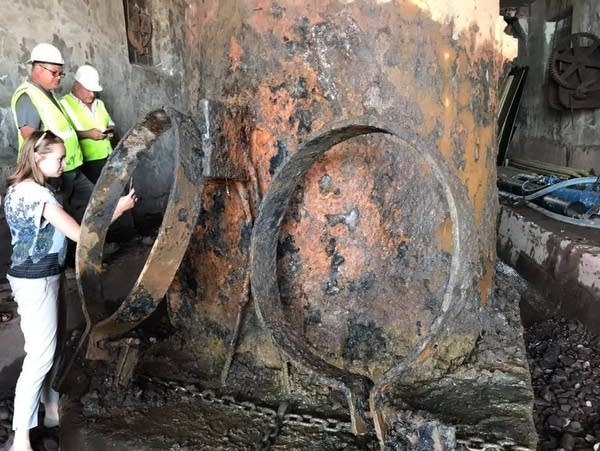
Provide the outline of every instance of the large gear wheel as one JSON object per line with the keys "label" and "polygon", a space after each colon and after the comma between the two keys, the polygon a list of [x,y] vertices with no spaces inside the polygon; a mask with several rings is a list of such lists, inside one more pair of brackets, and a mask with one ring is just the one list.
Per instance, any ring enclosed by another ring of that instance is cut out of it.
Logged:
{"label": "large gear wheel", "polygon": [[586,90],[594,90],[600,87],[600,39],[593,34],[589,33],[576,33],[558,42],[552,53],[550,60],[549,70],[553,80],[559,85],[565,88],[575,90],[584,86]]}

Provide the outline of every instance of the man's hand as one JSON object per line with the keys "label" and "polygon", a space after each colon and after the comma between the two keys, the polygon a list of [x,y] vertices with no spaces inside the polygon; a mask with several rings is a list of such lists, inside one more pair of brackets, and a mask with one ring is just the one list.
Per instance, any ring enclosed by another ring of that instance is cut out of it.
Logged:
{"label": "man's hand", "polygon": [[95,128],[83,131],[78,131],[77,134],[79,139],[85,139],[100,140],[108,138],[108,137],[103,131],[96,128]]}

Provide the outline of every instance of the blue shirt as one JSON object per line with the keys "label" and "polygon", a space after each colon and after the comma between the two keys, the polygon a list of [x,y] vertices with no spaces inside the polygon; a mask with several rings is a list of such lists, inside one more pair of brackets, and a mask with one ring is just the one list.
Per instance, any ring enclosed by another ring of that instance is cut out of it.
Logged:
{"label": "blue shirt", "polygon": [[49,189],[32,181],[23,181],[8,188],[4,201],[5,217],[11,233],[12,252],[11,263],[8,274],[14,277],[27,278],[40,278],[58,274],[62,271],[64,265],[66,250],[66,237],[46,220],[42,216],[45,204],[60,205]]}

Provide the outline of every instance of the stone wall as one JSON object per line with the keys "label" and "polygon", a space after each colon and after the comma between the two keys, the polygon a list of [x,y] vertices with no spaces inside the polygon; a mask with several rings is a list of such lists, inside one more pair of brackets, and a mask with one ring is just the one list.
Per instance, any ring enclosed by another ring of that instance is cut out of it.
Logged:
{"label": "stone wall", "polygon": [[[69,92],[77,66],[88,63],[98,69],[104,90],[101,94],[116,124],[118,134],[122,135],[150,110],[163,105],[170,105],[180,109],[185,106],[182,94],[183,72],[183,26],[184,0],[172,0],[164,2],[156,0],[148,2],[153,24],[153,66],[144,66],[129,63],[123,1],[115,0],[108,1],[90,0],[51,0],[47,2],[26,0],[6,3],[0,16],[0,41],[2,45],[0,56],[0,155],[3,161],[14,161],[16,145],[16,134],[10,109],[10,99],[16,87],[28,77],[30,66],[26,64],[32,47],[39,42],[50,42],[60,49],[65,60],[65,76],[58,90],[59,95]],[[137,214],[160,212],[164,208],[170,180],[169,175],[171,152],[168,139],[156,146],[153,158],[143,161],[135,177],[135,186],[145,199]]]}
{"label": "stone wall", "polygon": [[509,150],[509,157],[532,159],[560,165],[600,172],[600,110],[555,111],[550,107],[547,99],[548,83],[548,64],[552,49],[553,23],[556,19],[572,10],[572,22],[571,33],[588,32],[600,37],[600,4],[593,0],[572,1],[568,0],[533,1],[525,48],[521,46],[517,64],[529,67],[528,78],[523,95],[520,112],[517,121],[517,128]]}

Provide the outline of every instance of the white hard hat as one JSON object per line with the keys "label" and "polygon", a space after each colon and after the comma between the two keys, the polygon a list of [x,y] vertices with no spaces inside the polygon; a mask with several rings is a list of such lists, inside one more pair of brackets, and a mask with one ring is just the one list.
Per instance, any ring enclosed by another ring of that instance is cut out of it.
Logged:
{"label": "white hard hat", "polygon": [[30,58],[27,63],[39,62],[43,62],[60,65],[64,65],[64,61],[59,49],[52,45],[47,43],[40,43],[35,46],[32,50]]}
{"label": "white hard hat", "polygon": [[99,75],[96,69],[89,65],[81,65],[77,70],[74,77],[77,82],[78,82],[86,89],[93,92],[102,91],[102,87],[99,82]]}

